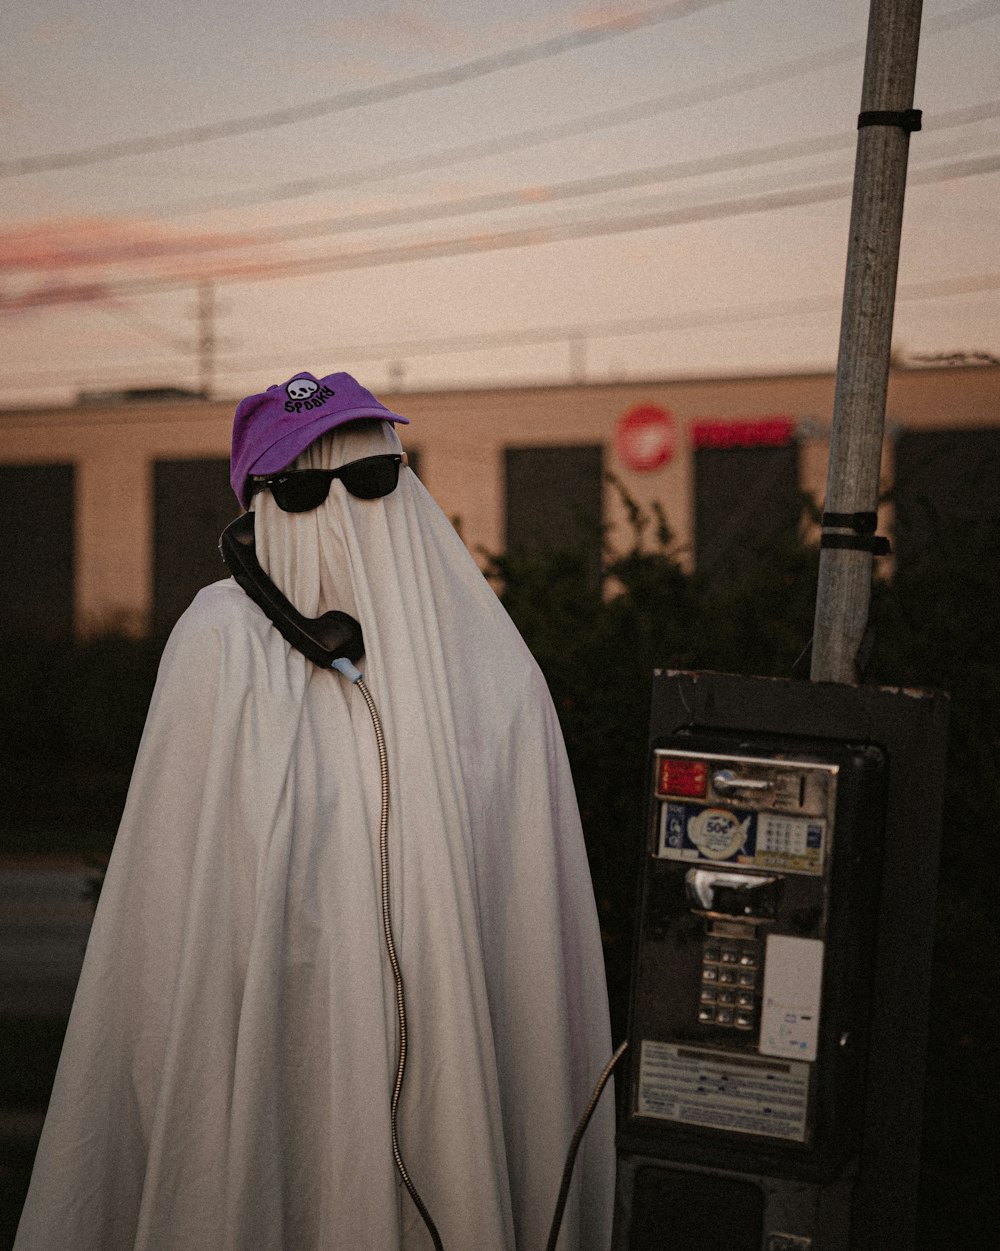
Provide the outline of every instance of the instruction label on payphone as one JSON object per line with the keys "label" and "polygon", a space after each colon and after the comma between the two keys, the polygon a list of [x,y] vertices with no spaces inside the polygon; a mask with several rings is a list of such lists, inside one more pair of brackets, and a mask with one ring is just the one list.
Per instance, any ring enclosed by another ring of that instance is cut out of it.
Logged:
{"label": "instruction label on payphone", "polygon": [[808,1066],[803,1063],[773,1064],[741,1061],[701,1050],[645,1040],[642,1044],[639,1111],[644,1115],[734,1131],[782,1137],[801,1142],[805,1139],[809,1076]]}
{"label": "instruction label on payphone", "polygon": [[[692,747],[659,748],[653,755],[651,831],[642,907],[631,1032],[639,1051],[633,1071],[630,1116],[651,1123],[666,1123],[812,1147],[815,1141],[821,1069],[832,1067],[823,1046],[823,1014],[829,1010],[830,942],[841,933],[830,922],[836,850],[852,841],[849,830],[837,828],[836,820],[857,822],[859,782],[874,762],[862,753],[839,760],[777,753],[767,756]],[[849,985],[857,959],[850,951],[838,966],[837,985]],[[850,873],[840,873],[839,890],[851,893]],[[837,807],[845,783],[851,802]]]}

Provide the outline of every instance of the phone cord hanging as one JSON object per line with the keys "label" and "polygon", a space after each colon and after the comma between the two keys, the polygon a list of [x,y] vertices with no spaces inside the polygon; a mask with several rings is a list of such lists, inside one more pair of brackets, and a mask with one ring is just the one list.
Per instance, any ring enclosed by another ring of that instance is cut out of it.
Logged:
{"label": "phone cord hanging", "polygon": [[371,716],[378,751],[381,787],[381,800],[379,842],[382,922],[385,944],[394,979],[399,1037],[399,1056],[391,1102],[391,1127],[392,1151],[397,1170],[432,1239],[436,1251],[443,1251],[443,1243],[433,1220],[409,1175],[400,1148],[398,1136],[398,1106],[403,1082],[407,1051],[407,1031],[403,980],[392,933],[388,849],[389,787],[388,759],[383,730],[375,702],[360,673],[352,665],[350,674],[335,661],[334,666],[351,679],[363,696]]}
{"label": "phone cord hanging", "polygon": [[546,1246],[546,1251],[555,1251],[572,1178],[576,1157],[585,1132],[603,1091],[612,1073],[628,1047],[627,1038],[616,1049],[600,1076],[586,1108],[578,1121],[567,1155],[556,1205]]}
{"label": "phone cord hanging", "polygon": [[[332,666],[357,686],[367,705],[372,721],[379,758],[381,795],[379,842],[382,922],[385,944],[394,979],[399,1035],[399,1056],[391,1103],[391,1127],[392,1149],[397,1170],[432,1239],[436,1251],[445,1251],[435,1223],[407,1171],[398,1140],[398,1106],[404,1075],[407,1050],[407,1035],[404,987],[392,932],[388,848],[389,788],[388,758],[380,717],[372,695],[356,667],[347,658],[337,658]],[[570,1145],[548,1239],[545,1251],[554,1251],[561,1225],[577,1154],[585,1132],[609,1078],[628,1047],[627,1039],[621,1043],[601,1073],[590,1100],[578,1123]]]}

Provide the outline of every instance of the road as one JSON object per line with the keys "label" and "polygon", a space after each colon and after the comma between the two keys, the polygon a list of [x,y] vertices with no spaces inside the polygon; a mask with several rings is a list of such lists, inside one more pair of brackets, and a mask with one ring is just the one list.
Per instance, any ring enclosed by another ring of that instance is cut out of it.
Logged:
{"label": "road", "polygon": [[101,876],[100,864],[68,858],[0,858],[0,1014],[4,1017],[29,1016],[68,1016],[72,1003],[93,916],[96,888]]}
{"label": "road", "polygon": [[93,916],[97,888],[104,864],[79,858],[0,857],[0,1036],[4,1063],[0,1066],[0,1251],[11,1247],[28,1183],[64,1029],[71,1008]]}

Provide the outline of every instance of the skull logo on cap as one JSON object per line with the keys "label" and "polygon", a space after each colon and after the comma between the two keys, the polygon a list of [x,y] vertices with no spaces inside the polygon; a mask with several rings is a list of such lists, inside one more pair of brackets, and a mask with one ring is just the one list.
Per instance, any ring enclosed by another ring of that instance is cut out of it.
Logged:
{"label": "skull logo on cap", "polygon": [[310,397],[319,389],[319,385],[316,381],[306,378],[297,378],[286,384],[286,392],[292,400],[304,400]]}

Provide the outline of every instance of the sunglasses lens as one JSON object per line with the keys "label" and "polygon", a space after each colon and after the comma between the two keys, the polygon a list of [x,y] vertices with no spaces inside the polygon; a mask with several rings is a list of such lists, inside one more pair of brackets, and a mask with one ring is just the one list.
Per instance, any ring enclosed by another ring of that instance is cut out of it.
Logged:
{"label": "sunglasses lens", "polygon": [[321,471],[300,471],[275,480],[271,484],[271,492],[279,507],[285,512],[300,512],[315,509],[325,500],[329,492],[330,478]]}
{"label": "sunglasses lens", "polygon": [[317,470],[292,471],[269,480],[267,484],[279,508],[287,512],[302,512],[318,508],[327,498],[332,480],[338,478],[343,481],[345,489],[357,499],[377,499],[389,494],[397,487],[401,457],[392,455],[383,455],[366,458],[349,464],[335,471]]}
{"label": "sunglasses lens", "polygon": [[392,456],[376,456],[356,462],[343,468],[340,475],[346,489],[351,495],[361,499],[373,499],[382,497],[392,492],[398,483],[399,469],[399,458]]}

